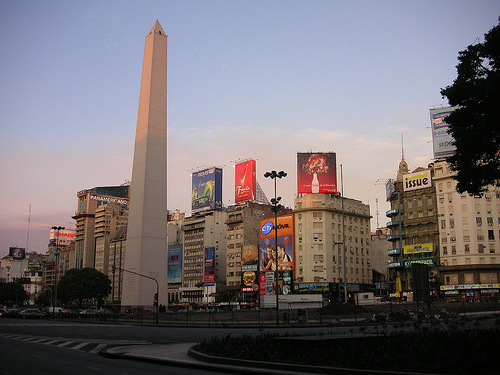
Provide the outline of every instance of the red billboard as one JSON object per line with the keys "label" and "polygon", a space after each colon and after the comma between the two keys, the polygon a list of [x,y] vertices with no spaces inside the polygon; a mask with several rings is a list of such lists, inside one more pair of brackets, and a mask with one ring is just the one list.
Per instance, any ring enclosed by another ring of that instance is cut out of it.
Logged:
{"label": "red billboard", "polygon": [[299,194],[308,193],[337,193],[336,162],[336,153],[297,153],[297,174],[298,192]]}
{"label": "red billboard", "polygon": [[256,160],[249,160],[235,165],[235,203],[237,203],[256,199]]}

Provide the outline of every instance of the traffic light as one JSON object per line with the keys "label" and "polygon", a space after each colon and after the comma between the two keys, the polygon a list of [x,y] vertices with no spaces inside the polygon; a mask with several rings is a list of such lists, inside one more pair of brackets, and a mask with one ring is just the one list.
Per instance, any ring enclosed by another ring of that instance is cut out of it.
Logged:
{"label": "traffic light", "polygon": [[158,306],[158,293],[155,293],[154,296],[153,304],[154,306]]}

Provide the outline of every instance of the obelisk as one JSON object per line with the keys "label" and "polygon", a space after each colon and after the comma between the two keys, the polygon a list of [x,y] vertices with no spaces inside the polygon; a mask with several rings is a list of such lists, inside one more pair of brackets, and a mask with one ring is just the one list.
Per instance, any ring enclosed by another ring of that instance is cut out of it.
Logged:
{"label": "obelisk", "polygon": [[166,305],[168,293],[167,276],[167,197],[166,171],[167,165],[167,140],[166,136],[167,116],[167,36],[157,20],[145,39],[145,44],[139,101],[129,208],[129,213],[122,288],[122,306],[133,305],[153,305],[153,299],[157,289],[155,281],[149,278],[157,279],[159,286],[159,303]]}

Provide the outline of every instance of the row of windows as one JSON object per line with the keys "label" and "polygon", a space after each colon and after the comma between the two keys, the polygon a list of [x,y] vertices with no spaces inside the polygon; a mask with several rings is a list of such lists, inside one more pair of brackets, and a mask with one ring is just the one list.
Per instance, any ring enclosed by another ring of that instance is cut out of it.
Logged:
{"label": "row of windows", "polygon": [[[349,216],[345,216],[344,218],[347,223],[347,220],[350,224],[359,222],[360,224],[361,225],[366,224],[364,225],[369,226],[370,221],[367,219]],[[323,218],[323,212],[319,211],[313,211],[312,216],[313,214],[313,219],[320,220],[324,219]],[[332,220],[338,219],[336,220],[341,221],[342,221],[342,215],[333,213],[331,215]],[[297,215],[297,220],[300,221],[302,220],[302,214],[300,213],[298,214]]]}
{"label": "row of windows", "polygon": [[[455,233],[449,233],[449,242],[447,237],[444,236],[440,238],[442,243],[446,243],[451,242],[451,243],[456,242],[456,237]],[[495,234],[494,230],[488,230],[488,232],[487,237],[488,241],[495,241]],[[470,236],[468,232],[469,231],[464,231],[463,236],[463,241],[466,242],[470,242]],[[476,235],[477,241],[484,241],[485,237],[482,232],[478,232],[477,237]],[[499,239],[500,237],[500,229],[499,231]]]}
{"label": "row of windows", "polygon": [[[358,268],[351,267],[346,270],[350,270],[350,274],[360,274],[364,276],[366,271],[366,275],[370,275],[370,271],[364,268]],[[326,268],[322,266],[314,266],[314,268],[310,271],[317,273],[322,273],[326,271]],[[304,272],[302,267],[299,267],[299,274],[303,274],[303,272]],[[335,268],[333,273],[337,273],[336,272]],[[340,273],[344,273],[342,269]]]}
{"label": "row of windows", "polygon": [[[493,226],[494,222],[494,221],[493,217],[486,217],[486,222],[488,226]],[[448,222],[448,227],[450,228],[454,228],[455,226],[454,218],[450,218]],[[442,230],[447,228],[447,223],[446,219],[442,219],[441,222],[441,226]],[[483,221],[482,217],[476,217],[476,223],[479,227],[480,226],[482,225]],[[464,225],[468,225],[468,217],[462,217],[462,224]],[[498,217],[498,224],[500,224],[500,217]]]}
{"label": "row of windows", "polygon": [[[477,252],[481,254],[486,252],[486,246],[483,244],[478,244],[478,250]],[[470,245],[465,243],[464,247],[464,251],[465,255],[470,253]],[[489,249],[488,247],[489,253],[496,253],[495,246],[494,244],[490,244]],[[451,255],[455,255],[457,254],[457,250],[455,245],[451,245]],[[442,250],[443,255],[448,255],[448,247],[443,245]]]}

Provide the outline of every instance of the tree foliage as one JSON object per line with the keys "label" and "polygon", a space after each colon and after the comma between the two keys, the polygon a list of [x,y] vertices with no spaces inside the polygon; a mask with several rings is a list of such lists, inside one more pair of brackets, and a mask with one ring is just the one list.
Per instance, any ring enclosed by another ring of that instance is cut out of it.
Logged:
{"label": "tree foliage", "polygon": [[87,300],[97,300],[98,305],[102,304],[103,299],[107,297],[111,291],[111,282],[107,276],[100,272],[92,268],[84,268],[82,269],[71,269],[60,279],[57,286],[58,290],[58,296],[64,303],[71,302],[77,302],[80,306]]}
{"label": "tree foliage", "polygon": [[450,105],[459,107],[445,119],[449,126],[449,132],[453,136],[456,149],[456,154],[448,159],[452,169],[456,172],[457,189],[460,193],[467,192],[471,195],[481,195],[488,189],[488,185],[500,186],[500,24],[491,29],[485,36],[484,42],[469,45],[466,50],[460,51],[458,56],[457,77],[452,84],[441,90],[442,96],[447,98]]}
{"label": "tree foliage", "polygon": [[0,304],[10,306],[17,305],[21,305],[28,299],[28,295],[23,286],[20,282],[11,282],[7,283],[0,283]]}

